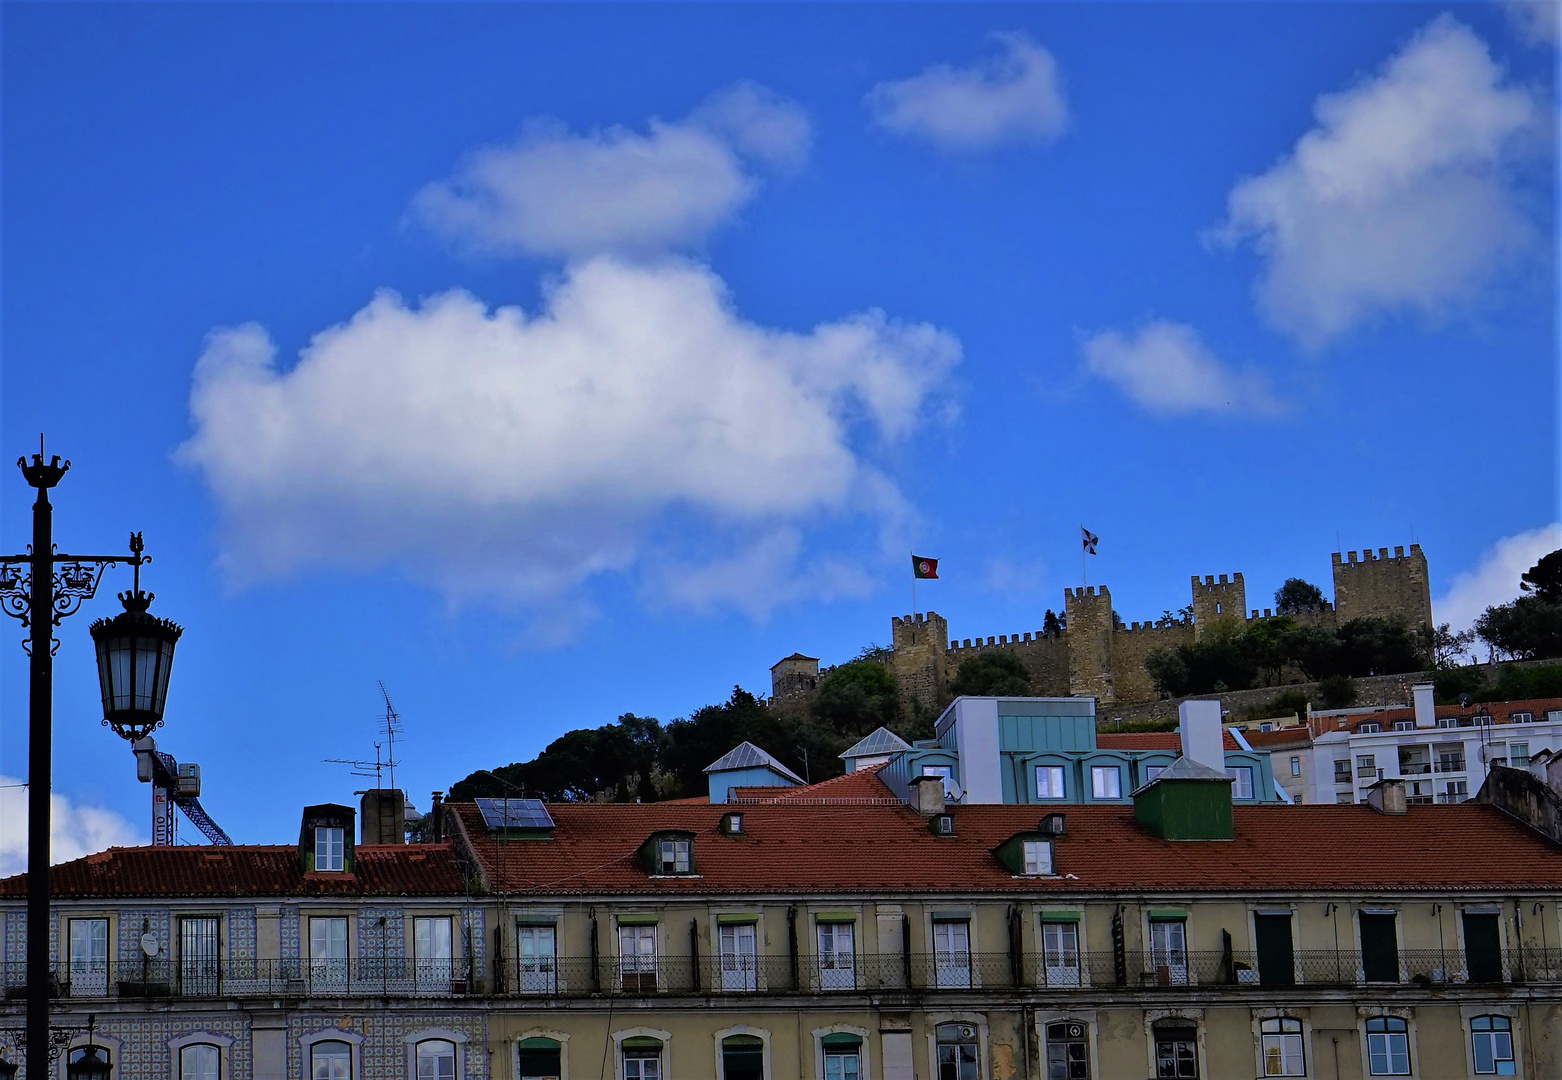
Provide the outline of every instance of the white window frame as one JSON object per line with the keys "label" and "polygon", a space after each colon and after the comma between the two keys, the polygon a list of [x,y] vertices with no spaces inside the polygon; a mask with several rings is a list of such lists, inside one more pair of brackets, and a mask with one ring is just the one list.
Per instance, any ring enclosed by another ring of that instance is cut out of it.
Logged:
{"label": "white window frame", "polygon": [[[90,915],[79,917],[66,917],[66,938],[67,968],[71,997],[107,996],[110,978],[110,944],[113,928],[109,916]],[[78,926],[83,932],[78,934]]]}
{"label": "white window frame", "polygon": [[326,826],[317,826],[315,830],[314,849],[314,870],[318,872],[345,872],[345,829],[340,827]]}
{"label": "white window frame", "polygon": [[301,1055],[302,1077],[306,1080],[312,1079],[313,1048],[318,1043],[335,1041],[347,1043],[350,1049],[350,1080],[361,1080],[364,1036],[356,1032],[335,1027],[318,1030],[300,1038],[299,1042]]}
{"label": "white window frame", "polygon": [[[821,989],[855,989],[857,985],[855,968],[856,924],[849,921],[815,920],[815,937],[819,969],[818,978]],[[847,949],[841,949],[843,930],[846,939]]]}
{"label": "white window frame", "polygon": [[871,1046],[868,1029],[848,1024],[834,1024],[827,1027],[817,1028],[812,1031],[813,1044],[815,1052],[816,1065],[815,1076],[822,1078],[826,1077],[823,1041],[825,1037],[836,1034],[847,1034],[857,1036],[860,1040],[858,1055],[859,1073],[860,1080],[870,1080],[874,1075],[871,1059]]}
{"label": "white window frame", "polygon": [[1290,758],[1291,777],[1301,777],[1301,757],[1293,754]]}
{"label": "white window frame", "polygon": [[[1307,1026],[1300,1018],[1282,1015],[1262,1017],[1259,1021],[1259,1048],[1260,1062],[1259,1075],[1263,1077],[1304,1077],[1308,1076]],[[1271,1046],[1280,1054],[1281,1071],[1269,1072]],[[1287,1049],[1292,1046],[1301,1063],[1299,1071],[1291,1071],[1290,1066],[1291,1053]],[[1264,1030],[1269,1025],[1275,1025],[1277,1030],[1272,1032]],[[1295,1031],[1285,1031],[1286,1025],[1295,1025]]]}
{"label": "white window frame", "polygon": [[687,837],[669,837],[659,837],[657,844],[657,871],[659,875],[676,875],[692,873],[692,840]]}
{"label": "white window frame", "polygon": [[[1086,1048],[1086,1071],[1091,1080],[1102,1080],[1094,1067],[1098,1060],[1095,1015],[1093,1011],[1087,1010],[1082,1012],[1053,1015],[1037,1015],[1036,1020],[1039,1042],[1040,1064],[1037,1076],[1045,1076],[1048,1065],[1048,1055],[1053,1044],[1048,1030],[1052,1025],[1073,1023],[1082,1025],[1085,1030],[1084,1041]],[[1065,1039],[1062,1045],[1074,1041]]]}
{"label": "white window frame", "polygon": [[[1481,1076],[1518,1076],[1519,1062],[1515,1017],[1503,1012],[1480,1012],[1467,1016],[1465,1023],[1466,1032],[1468,1036],[1471,1074]],[[1490,1043],[1494,1068],[1490,1070],[1483,1070],[1478,1067],[1476,1040],[1483,1037]],[[1508,1026],[1505,1032],[1489,1030],[1477,1032],[1473,1027],[1475,1020],[1504,1020]],[[1508,1045],[1506,1058],[1496,1057],[1496,1036],[1506,1033]],[[1513,1067],[1507,1072],[1501,1071],[1500,1063],[1510,1063]]]}
{"label": "white window frame", "polygon": [[1042,948],[1040,973],[1045,986],[1079,987],[1085,985],[1080,948],[1082,929],[1077,920],[1042,919],[1040,936]]}
{"label": "white window frame", "polygon": [[[447,991],[456,973],[455,955],[456,941],[455,917],[447,915],[415,915],[412,919],[413,946],[412,950],[414,987],[427,987],[438,992]],[[443,934],[437,933],[442,923]]]}
{"label": "white window frame", "polygon": [[1227,766],[1224,771],[1233,781],[1231,798],[1235,799],[1250,800],[1255,798],[1255,785],[1254,768],[1250,766]]}
{"label": "white window frame", "polygon": [[[1035,792],[1038,801],[1065,801],[1067,797],[1067,780],[1065,768],[1059,765],[1036,765],[1033,774]],[[1057,782],[1057,792],[1053,793],[1051,783],[1054,778]],[[1047,781],[1047,791],[1043,794],[1043,780],[1044,774]]]}
{"label": "white window frame", "polygon": [[[515,939],[517,976],[517,988],[521,994],[551,994],[557,991],[557,928],[555,924],[530,923],[517,922]],[[546,951],[534,947],[528,955],[523,943],[529,940],[536,944],[546,941]]]}
{"label": "white window frame", "polygon": [[403,1037],[407,1066],[406,1076],[411,1080],[422,1080],[417,1071],[417,1052],[419,1045],[427,1042],[440,1041],[452,1044],[454,1049],[455,1080],[465,1080],[467,1075],[468,1037],[466,1033],[455,1029],[437,1028],[424,1028],[413,1032]]}
{"label": "white window frame", "polygon": [[[1148,918],[1147,937],[1150,943],[1151,969],[1158,972],[1161,966],[1167,967],[1169,983],[1173,985],[1187,985],[1190,980],[1188,961],[1186,918]],[[1156,941],[1158,927],[1162,929],[1160,942]],[[1175,926],[1175,935],[1171,930]]]}
{"label": "white window frame", "polygon": [[972,957],[972,928],[970,919],[935,919],[932,925],[935,967],[935,985],[941,989],[965,989],[973,986]]}
{"label": "white window frame", "polygon": [[941,779],[945,797],[952,798],[954,793],[953,765],[922,765],[921,770],[921,776],[936,776]]}
{"label": "white window frame", "polygon": [[[1117,800],[1122,798],[1122,767],[1118,765],[1091,765],[1091,792],[1093,800],[1102,801]],[[1106,792],[1106,788],[1113,789]]]}
{"label": "white window frame", "polygon": [[725,992],[753,992],[758,990],[758,937],[757,922],[729,922],[716,924],[717,953],[720,971],[721,990]]}
{"label": "white window frame", "polygon": [[645,1037],[657,1039],[661,1044],[660,1057],[662,1080],[671,1080],[678,1075],[674,1072],[672,1049],[672,1032],[646,1027],[635,1027],[612,1032],[615,1080],[625,1080],[623,1042],[628,1039]]}
{"label": "white window frame", "polygon": [[1022,841],[1022,862],[1024,876],[1049,876],[1054,874],[1054,851],[1052,841],[1044,839],[1031,839]]}
{"label": "white window frame", "polygon": [[182,1051],[188,1047],[198,1045],[207,1045],[216,1047],[219,1055],[219,1080],[228,1080],[232,1076],[231,1065],[231,1051],[234,1040],[230,1037],[213,1032],[201,1030],[187,1033],[168,1041],[167,1045],[175,1071],[176,1080],[184,1080],[182,1070]]}

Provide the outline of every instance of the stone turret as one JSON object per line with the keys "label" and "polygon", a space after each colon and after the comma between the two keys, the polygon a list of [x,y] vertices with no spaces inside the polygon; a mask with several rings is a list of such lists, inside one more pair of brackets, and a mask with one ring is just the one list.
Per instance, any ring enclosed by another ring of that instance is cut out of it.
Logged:
{"label": "stone turret", "polygon": [[1213,575],[1207,575],[1201,580],[1198,575],[1192,575],[1192,600],[1195,641],[1209,630],[1218,620],[1228,618],[1243,621],[1247,613],[1244,578],[1242,572],[1236,572],[1228,581],[1228,575],[1221,574],[1217,583]]}
{"label": "stone turret", "polygon": [[936,708],[946,677],[946,656],[948,644],[948,622],[935,612],[905,616],[892,619],[893,670],[901,692],[907,699],[919,702],[929,708]]}
{"label": "stone turret", "polygon": [[1065,588],[1066,621],[1069,645],[1070,694],[1081,696],[1093,696],[1103,703],[1115,701],[1111,671],[1111,643],[1114,624],[1112,604],[1109,590],[1104,586],[1098,587]]}
{"label": "stone turret", "polygon": [[1433,625],[1427,562],[1419,544],[1411,544],[1408,556],[1403,546],[1395,547],[1391,558],[1388,548],[1379,548],[1376,555],[1369,549],[1362,549],[1359,562],[1357,552],[1333,553],[1332,562],[1336,617],[1341,622],[1364,616],[1402,616],[1412,625]]}

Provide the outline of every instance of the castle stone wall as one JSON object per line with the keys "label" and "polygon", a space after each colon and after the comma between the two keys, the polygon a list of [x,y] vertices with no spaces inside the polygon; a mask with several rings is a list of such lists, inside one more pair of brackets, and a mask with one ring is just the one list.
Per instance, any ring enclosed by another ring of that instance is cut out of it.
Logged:
{"label": "castle stone wall", "polygon": [[892,619],[892,648],[891,668],[902,694],[908,699],[935,709],[952,674],[946,662],[948,643],[947,621],[935,612]]}
{"label": "castle stone wall", "polygon": [[1103,702],[1115,701],[1112,666],[1112,641],[1114,622],[1110,592],[1105,586],[1097,587],[1086,586],[1076,589],[1065,589],[1066,626],[1069,639],[1070,693],[1079,696],[1093,696]]}
{"label": "castle stone wall", "polygon": [[1067,636],[1061,634],[1047,635],[1037,631],[1032,633],[1006,635],[950,642],[946,657],[946,666],[951,680],[965,661],[983,652],[1001,650],[1018,658],[1029,674],[1034,694],[1041,696],[1066,696],[1070,693],[1069,648]]}
{"label": "castle stone wall", "polygon": [[1390,557],[1388,548],[1380,548],[1375,556],[1370,549],[1363,549],[1359,562],[1357,552],[1333,553],[1332,562],[1336,614],[1341,622],[1365,616],[1385,616],[1402,615],[1413,625],[1432,625],[1432,619],[1427,562],[1419,544],[1411,544],[1408,556],[1402,546],[1394,548],[1394,555]]}
{"label": "castle stone wall", "polygon": [[1217,583],[1213,575],[1208,575],[1201,581],[1198,575],[1193,575],[1191,590],[1194,625],[1194,641],[1198,638],[1219,620],[1233,618],[1241,620],[1247,611],[1244,579],[1242,573],[1238,572],[1228,582],[1228,575],[1221,574]]}
{"label": "castle stone wall", "polygon": [[1172,648],[1193,643],[1196,626],[1178,623],[1159,625],[1152,623],[1134,623],[1112,634],[1112,682],[1117,701],[1132,702],[1156,698],[1157,693],[1144,663],[1146,657],[1153,649]]}

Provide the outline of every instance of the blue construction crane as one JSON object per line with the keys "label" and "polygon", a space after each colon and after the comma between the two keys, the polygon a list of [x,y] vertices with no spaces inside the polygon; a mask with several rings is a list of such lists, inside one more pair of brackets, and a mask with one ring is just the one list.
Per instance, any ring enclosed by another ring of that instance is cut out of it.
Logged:
{"label": "blue construction crane", "polygon": [[171,754],[158,750],[154,738],[147,736],[133,742],[132,748],[136,756],[138,781],[152,783],[153,807],[153,846],[171,846],[175,843],[176,821],[173,810],[176,806],[200,830],[213,845],[230,846],[233,842],[229,836],[207,813],[199,802],[201,783],[200,766],[193,763],[180,764]]}

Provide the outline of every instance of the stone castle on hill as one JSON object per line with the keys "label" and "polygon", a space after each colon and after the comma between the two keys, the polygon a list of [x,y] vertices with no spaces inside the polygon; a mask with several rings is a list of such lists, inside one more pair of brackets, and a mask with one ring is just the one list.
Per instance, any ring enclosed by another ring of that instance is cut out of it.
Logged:
{"label": "stone castle on hill", "polygon": [[[1273,617],[1271,609],[1248,609],[1243,574],[1192,577],[1192,621],[1122,622],[1116,618],[1107,587],[1066,588],[1064,625],[1054,633],[1037,632],[950,640],[946,619],[934,612],[893,618],[889,665],[906,697],[935,710],[948,696],[949,686],[963,661],[985,650],[1004,650],[1021,660],[1030,675],[1033,693],[1039,696],[1091,696],[1100,702],[1125,704],[1153,700],[1158,696],[1143,661],[1152,650],[1192,643],[1222,619],[1252,620]],[[1420,544],[1411,544],[1408,555],[1404,548],[1352,551],[1332,554],[1334,603],[1292,614],[1293,618],[1330,626],[1364,616],[1400,616],[1413,626],[1433,623],[1427,566]],[[779,699],[810,694],[820,679],[819,660],[796,652],[772,667],[772,695]]]}

